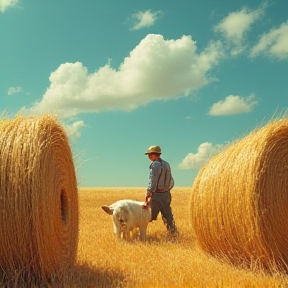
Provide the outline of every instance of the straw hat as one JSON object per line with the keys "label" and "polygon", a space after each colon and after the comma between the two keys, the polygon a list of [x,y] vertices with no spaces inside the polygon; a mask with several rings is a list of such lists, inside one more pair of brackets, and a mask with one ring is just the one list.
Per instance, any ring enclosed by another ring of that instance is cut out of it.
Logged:
{"label": "straw hat", "polygon": [[158,146],[150,146],[145,154],[145,155],[153,153],[161,154],[162,152],[161,153],[161,148]]}

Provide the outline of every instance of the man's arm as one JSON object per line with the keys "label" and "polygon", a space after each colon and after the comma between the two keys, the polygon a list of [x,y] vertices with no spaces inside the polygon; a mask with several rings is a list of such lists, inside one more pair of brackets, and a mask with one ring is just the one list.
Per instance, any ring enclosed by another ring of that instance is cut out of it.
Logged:
{"label": "man's arm", "polygon": [[149,180],[149,184],[147,190],[147,195],[151,194],[150,196],[151,198],[152,193],[156,191],[157,189],[159,178],[159,177],[161,173],[161,164],[159,161],[155,161],[151,164],[150,169]]}

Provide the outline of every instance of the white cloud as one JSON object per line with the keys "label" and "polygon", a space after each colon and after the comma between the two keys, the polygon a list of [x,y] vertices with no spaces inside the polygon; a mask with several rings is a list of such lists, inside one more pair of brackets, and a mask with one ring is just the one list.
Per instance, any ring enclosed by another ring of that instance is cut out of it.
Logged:
{"label": "white cloud", "polygon": [[250,96],[246,97],[237,96],[231,95],[227,96],[225,99],[218,102],[212,105],[208,114],[213,116],[228,115],[238,114],[251,112],[254,106],[258,103],[255,98],[255,97],[252,93]]}
{"label": "white cloud", "polygon": [[136,19],[136,22],[132,29],[133,30],[138,30],[142,28],[149,27],[153,25],[154,25],[155,21],[159,19],[160,16],[161,18],[162,12],[159,11],[155,12],[150,11],[152,10],[148,10],[143,12],[141,11],[137,12],[132,15],[133,18]]}
{"label": "white cloud", "polygon": [[198,148],[198,149],[197,153],[193,154],[194,153],[189,153],[178,166],[179,169],[199,169],[209,161],[212,156],[220,152],[223,147],[222,145],[212,145],[214,144],[207,142],[201,144]]}
{"label": "white cloud", "polygon": [[241,10],[236,12],[232,12],[219,23],[213,30],[221,33],[230,44],[232,48],[231,53],[233,55],[237,55],[244,51],[245,47],[243,43],[244,38],[246,34],[249,30],[254,22],[261,16],[263,15],[266,6],[265,2],[261,7],[256,10],[252,10],[246,7]]}
{"label": "white cloud", "polygon": [[0,12],[3,12],[10,7],[15,6],[16,6],[16,5],[18,2],[18,0],[0,0]]}
{"label": "white cloud", "polygon": [[258,43],[251,50],[250,56],[254,57],[259,55],[261,52],[269,56],[274,57],[279,59],[283,59],[288,58],[288,20],[286,23],[282,23],[280,27],[278,28],[272,29],[266,34],[262,35]]}
{"label": "white cloud", "polygon": [[69,137],[80,138],[81,135],[80,130],[82,128],[87,126],[83,123],[85,122],[81,120],[79,121],[77,121],[71,124],[65,124],[63,125],[68,136]]}
{"label": "white cloud", "polygon": [[222,54],[221,44],[212,42],[201,54],[196,54],[196,45],[189,35],[176,40],[164,40],[162,35],[149,34],[145,37],[123,62],[117,71],[108,64],[99,68],[96,72],[89,74],[87,68],[79,62],[61,64],[50,76],[50,86],[46,91],[41,101],[34,104],[31,109],[31,113],[56,112],[59,116],[71,117],[80,113],[97,112],[111,110],[131,110],[156,100],[166,100],[190,95],[194,91],[209,83],[209,72],[218,62]]}
{"label": "white cloud", "polygon": [[23,90],[22,87],[9,87],[7,93],[9,95],[15,94],[21,92]]}

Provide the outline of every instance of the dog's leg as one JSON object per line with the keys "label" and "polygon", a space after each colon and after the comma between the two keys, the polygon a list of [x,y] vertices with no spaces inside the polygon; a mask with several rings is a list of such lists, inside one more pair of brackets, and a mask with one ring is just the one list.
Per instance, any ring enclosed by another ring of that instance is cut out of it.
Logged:
{"label": "dog's leg", "polygon": [[117,235],[117,239],[120,240],[121,238],[121,231],[119,230],[117,230],[116,235]]}
{"label": "dog's leg", "polygon": [[139,227],[140,229],[140,239],[141,241],[145,241],[146,239],[146,234],[147,226],[143,226]]}
{"label": "dog's leg", "polygon": [[130,241],[130,231],[129,230],[125,230],[123,233],[123,236],[126,241]]}
{"label": "dog's leg", "polygon": [[121,239],[121,227],[118,227],[115,222],[114,224],[113,222],[114,232],[116,235],[118,240]]}

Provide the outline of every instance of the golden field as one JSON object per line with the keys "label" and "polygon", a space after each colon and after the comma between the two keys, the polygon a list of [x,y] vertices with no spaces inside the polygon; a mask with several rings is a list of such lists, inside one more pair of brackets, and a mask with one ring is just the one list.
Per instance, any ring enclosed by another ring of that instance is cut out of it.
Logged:
{"label": "golden field", "polygon": [[161,217],[148,225],[147,240],[144,244],[138,240],[136,231],[134,235],[134,240],[129,243],[117,240],[113,231],[112,217],[107,214],[101,209],[101,205],[108,205],[120,199],[144,200],[145,188],[79,188],[79,238],[77,262],[74,271],[64,279],[64,283],[60,284],[61,287],[79,287],[83,288],[102,287],[209,287],[225,288],[230,287],[288,287],[288,276],[278,273],[272,275],[252,268],[246,269],[230,265],[222,259],[217,259],[202,252],[198,249],[191,233],[189,205],[191,188],[179,188],[172,189],[172,208],[179,234],[178,238],[172,238],[167,235]]}

